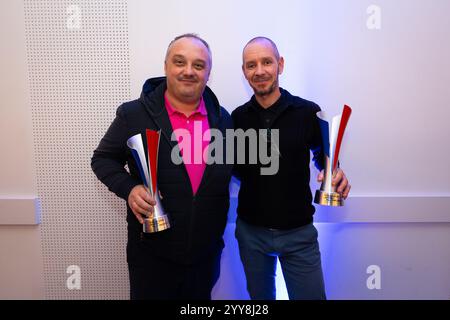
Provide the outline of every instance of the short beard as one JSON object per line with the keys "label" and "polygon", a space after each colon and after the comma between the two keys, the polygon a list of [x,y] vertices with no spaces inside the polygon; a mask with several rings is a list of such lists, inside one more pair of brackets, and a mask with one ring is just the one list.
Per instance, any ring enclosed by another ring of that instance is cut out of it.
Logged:
{"label": "short beard", "polygon": [[255,95],[263,97],[271,94],[274,92],[277,85],[278,80],[275,80],[270,86],[268,89],[264,90],[259,90],[255,87],[254,86],[254,91]]}

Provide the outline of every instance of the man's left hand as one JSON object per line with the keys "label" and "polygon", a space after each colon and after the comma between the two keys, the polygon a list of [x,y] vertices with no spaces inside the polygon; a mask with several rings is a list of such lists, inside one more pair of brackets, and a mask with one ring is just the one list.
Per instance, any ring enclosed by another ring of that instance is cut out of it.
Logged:
{"label": "man's left hand", "polygon": [[[337,168],[334,172],[333,174],[332,183],[333,186],[337,186],[336,191],[342,195],[345,200],[348,196],[351,186],[348,182],[348,180],[345,175],[343,171],[339,168]],[[324,178],[324,170],[322,170],[317,177],[317,182],[322,182]]]}

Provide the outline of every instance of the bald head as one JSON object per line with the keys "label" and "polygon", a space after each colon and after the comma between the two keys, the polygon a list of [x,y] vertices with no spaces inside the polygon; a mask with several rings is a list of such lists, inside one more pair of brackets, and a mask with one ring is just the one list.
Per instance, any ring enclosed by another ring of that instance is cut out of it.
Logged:
{"label": "bald head", "polygon": [[197,35],[193,33],[187,33],[176,37],[170,42],[167,49],[166,54],[165,60],[167,61],[167,59],[173,46],[178,42],[181,40],[181,41],[190,40],[202,46],[207,50],[208,56],[208,60],[210,68],[211,68],[212,64],[212,54],[208,43],[203,39]]}
{"label": "bald head", "polygon": [[272,40],[266,37],[265,37],[260,36],[256,37],[247,42],[248,43],[244,46],[243,53],[243,58],[245,54],[245,52],[248,46],[256,43],[260,44],[264,44],[269,45],[272,49],[274,55],[277,60],[281,59],[280,58],[280,55],[276,45]]}

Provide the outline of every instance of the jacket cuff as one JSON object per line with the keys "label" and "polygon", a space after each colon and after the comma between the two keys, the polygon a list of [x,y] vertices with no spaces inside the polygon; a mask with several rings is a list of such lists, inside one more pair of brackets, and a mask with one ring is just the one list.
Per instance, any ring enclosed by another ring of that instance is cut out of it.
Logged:
{"label": "jacket cuff", "polygon": [[117,193],[117,195],[126,201],[128,201],[128,198],[130,193],[133,188],[141,183],[137,181],[130,177],[130,179],[128,179],[122,183]]}

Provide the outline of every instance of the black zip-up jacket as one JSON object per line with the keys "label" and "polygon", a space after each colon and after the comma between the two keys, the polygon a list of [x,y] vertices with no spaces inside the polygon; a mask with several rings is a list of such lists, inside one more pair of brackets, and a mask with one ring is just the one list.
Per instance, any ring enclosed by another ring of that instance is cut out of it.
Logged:
{"label": "black zip-up jacket", "polygon": [[[157,256],[182,264],[190,264],[223,248],[222,236],[226,225],[229,202],[229,184],[232,166],[224,164],[207,164],[201,183],[195,196],[184,164],[178,165],[174,164],[171,159],[172,148],[178,148],[177,141],[170,141],[173,130],[164,103],[164,93],[166,89],[166,77],[148,79],[144,85],[140,99],[122,104],[117,110],[116,117],[94,152],[91,163],[92,168],[96,175],[108,188],[127,203],[128,240],[127,249],[127,262],[134,265],[146,265]],[[171,222],[171,228],[157,233],[143,234],[142,227],[130,209],[127,199],[133,187],[142,183],[134,158],[126,143],[131,136],[140,133],[145,137],[146,128],[154,130],[161,130],[158,164],[158,187],[162,197],[161,202]],[[203,96],[208,115],[209,127],[221,130],[225,138],[225,130],[232,127],[232,120],[227,111],[221,107],[214,93],[206,86]],[[129,172],[123,167],[128,164]]]}
{"label": "black zip-up jacket", "polygon": [[[315,165],[320,171],[323,167],[323,158],[321,134],[316,114],[320,110],[319,106],[312,102],[292,95],[287,91],[280,88],[281,94],[280,100],[276,102],[276,111],[269,125],[262,123],[260,107],[253,95],[250,101],[234,110],[232,114],[235,129],[275,129],[279,129],[279,171],[273,175],[261,175],[261,164],[239,164],[235,166],[235,174],[241,181],[237,211],[239,217],[248,223],[259,226],[276,229],[289,229],[298,227],[312,222],[315,209],[312,203],[312,196],[309,184],[310,180],[310,149],[313,153]],[[245,149],[248,151],[248,144]]]}

